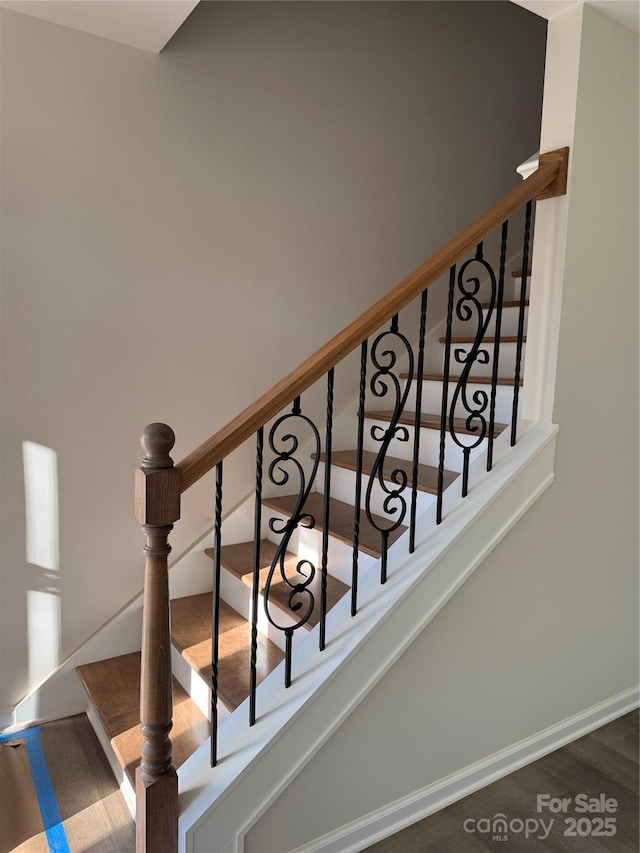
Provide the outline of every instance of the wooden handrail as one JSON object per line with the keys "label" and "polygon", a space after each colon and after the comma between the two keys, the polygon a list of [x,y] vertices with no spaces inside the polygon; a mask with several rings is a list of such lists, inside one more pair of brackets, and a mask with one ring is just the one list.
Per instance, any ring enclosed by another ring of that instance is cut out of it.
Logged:
{"label": "wooden handrail", "polygon": [[539,169],[511,191],[354,321],[236,417],[182,460],[176,467],[181,479],[181,492],[185,491],[252,435],[292,401],[355,349],[374,332],[437,280],[472,249],[531,199],[551,198],[566,193],[568,147],[540,155]]}

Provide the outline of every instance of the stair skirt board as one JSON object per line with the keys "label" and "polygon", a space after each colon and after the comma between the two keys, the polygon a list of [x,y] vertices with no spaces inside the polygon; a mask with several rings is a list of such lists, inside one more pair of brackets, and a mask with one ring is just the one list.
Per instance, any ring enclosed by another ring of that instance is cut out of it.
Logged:
{"label": "stair skirt board", "polygon": [[452,804],[637,708],[640,703],[637,686],[561,721],[457,772],[330,833],[296,849],[290,853],[356,853]]}
{"label": "stair skirt board", "polygon": [[126,804],[134,820],[136,811],[136,801],[135,790],[119,761],[104,729],[93,707],[88,703],[85,712],[102,748],[123,796]]}
{"label": "stair skirt board", "polygon": [[[247,727],[247,703],[221,723],[219,734],[220,763],[212,773],[208,759],[208,745],[201,746],[178,770],[180,789],[180,850],[190,853],[210,853],[242,848],[242,838],[319,749],[481,562],[553,480],[553,462],[557,427],[547,424],[524,424],[519,442],[496,462],[492,476],[482,478],[410,557],[402,540],[389,549],[389,578],[382,597],[377,572],[368,572],[360,579],[358,616],[351,618],[348,598],[341,601],[327,614],[327,647],[323,653],[317,651],[318,628],[304,635],[293,647],[293,685],[283,693],[280,674],[277,670],[258,687],[258,723],[252,728]],[[424,601],[432,602],[425,612]]]}

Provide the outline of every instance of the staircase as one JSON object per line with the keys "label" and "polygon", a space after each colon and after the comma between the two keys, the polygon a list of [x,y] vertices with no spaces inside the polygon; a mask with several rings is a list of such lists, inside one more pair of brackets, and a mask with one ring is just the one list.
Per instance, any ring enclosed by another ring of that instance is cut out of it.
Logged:
{"label": "staircase", "polygon": [[[263,791],[251,770],[286,730],[290,742],[306,712],[325,707],[326,735],[411,640],[480,561],[489,543],[476,541],[475,519],[490,505],[496,514],[494,544],[550,481],[549,429],[504,462],[518,438],[527,315],[532,201],[564,194],[568,151],[542,154],[539,169],[360,317],[177,466],[169,455],[176,437],[168,426],[156,423],[146,429],[141,442],[146,454],[136,479],[136,514],[146,537],[142,651],[77,666],[88,700],[88,713],[137,821],[137,852],[172,853],[178,849],[178,820],[200,832],[208,851],[213,810],[228,795],[237,800],[247,779]],[[170,531],[180,515],[181,494],[215,468],[213,547],[205,552],[212,562],[212,590],[169,600],[168,563]],[[250,439],[255,442],[255,490],[242,505],[223,522],[223,461]],[[406,606],[413,588],[417,589],[449,548],[467,534],[468,566],[433,582],[445,585],[425,607]],[[375,654],[380,625],[397,639],[374,660],[361,685],[335,703],[337,685],[357,659]],[[334,412],[334,369],[360,349],[359,384],[351,373],[354,403],[343,412]],[[544,465],[533,473],[507,524],[491,488],[507,491],[536,455],[544,454]],[[428,314],[428,287],[441,286],[445,317]],[[219,846],[226,847],[239,830],[230,824],[221,827]],[[519,210],[524,210],[524,237],[514,252],[508,230],[522,231]],[[484,488],[497,459],[502,466],[495,487]],[[333,697],[332,723],[326,722],[328,697]],[[203,745],[209,742],[210,764],[203,765]],[[290,781],[304,764],[283,770]],[[324,735],[316,723],[314,737],[318,749]],[[508,258],[518,267],[511,277],[505,272]],[[184,794],[178,806],[178,777]],[[255,816],[266,804],[250,806]]]}
{"label": "staircase", "polygon": [[[207,592],[171,600],[171,632],[173,673],[173,763],[177,769],[210,737],[212,664],[211,660],[213,593]],[[140,653],[132,653],[79,666],[76,670],[87,693],[90,717],[117,777],[123,778],[129,804],[134,805],[135,769],[140,763],[143,740],[139,725],[140,677]],[[220,546],[221,598],[219,607],[218,722],[233,712],[249,697],[251,645],[250,596],[253,579],[254,541],[250,540]],[[359,450],[353,448],[332,452],[328,574],[326,592],[328,611],[350,591],[355,491]],[[438,490],[438,461],[444,376],[440,373],[423,373],[420,423],[422,455],[417,478],[419,512],[423,512],[436,501]],[[503,301],[501,374],[497,375],[494,436],[501,435],[510,419],[513,396],[514,355],[505,345],[516,344],[520,299]],[[379,527],[389,523],[391,516],[385,512],[380,496],[372,524],[362,510],[359,535],[359,561],[364,570],[373,568],[381,557]],[[267,623],[259,630],[257,646],[257,683],[261,682],[284,661],[285,638]],[[373,471],[377,456],[376,427],[385,430],[395,417],[391,410],[373,409],[365,411],[365,448],[362,453],[361,472],[363,489]],[[281,539],[266,523],[260,545],[259,595],[261,613],[264,607],[263,593]],[[268,597],[284,623],[294,625],[299,617],[292,607],[291,586],[276,576]],[[384,475],[388,482],[396,469],[411,477],[413,436],[407,442],[395,438],[392,443],[398,456],[387,455]],[[307,578],[296,569],[306,553],[319,547],[307,539],[293,542],[284,557],[288,581],[305,585]],[[288,519],[294,511],[298,494],[263,497],[263,519]],[[310,493],[302,509],[317,520],[310,537],[318,540],[322,534],[324,476],[322,470],[316,480],[318,490]],[[407,406],[396,421],[413,432],[416,421],[415,407],[417,382],[404,371],[400,375],[407,392]],[[446,455],[452,466],[443,470],[444,489],[460,487],[462,456],[452,444]],[[315,602],[303,629],[312,630],[320,620],[321,578],[317,572],[308,588]],[[491,385],[491,374],[486,365],[475,363],[467,383],[470,395]],[[468,352],[475,340],[454,333],[450,342]],[[454,420],[457,433],[473,435],[462,412]],[[406,525],[400,525],[389,535],[390,544],[409,534]],[[437,361],[444,362],[446,338],[439,337]],[[487,435],[474,452],[486,455]],[[521,290],[521,271],[513,272],[516,289]],[[493,349],[496,338],[489,336],[483,343]],[[454,386],[461,377],[451,374],[448,381]],[[205,554],[214,559],[214,548],[205,548]],[[326,455],[321,453],[317,461],[324,467]]]}

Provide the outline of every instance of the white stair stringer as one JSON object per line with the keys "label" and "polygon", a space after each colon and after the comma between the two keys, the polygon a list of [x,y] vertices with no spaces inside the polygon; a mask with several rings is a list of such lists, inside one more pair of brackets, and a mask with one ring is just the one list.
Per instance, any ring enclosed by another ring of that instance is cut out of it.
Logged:
{"label": "white stair stringer", "polygon": [[242,853],[245,834],[296,776],[522,515],[552,482],[557,426],[523,423],[518,443],[509,453],[497,454],[492,474],[473,483],[467,498],[456,503],[439,526],[420,542],[413,555],[408,555],[404,536],[389,549],[389,575],[383,596],[375,568],[360,578],[358,615],[350,618],[348,596],[327,614],[327,648],[318,653],[318,628],[300,639],[293,656],[293,685],[286,691],[282,690],[282,665],[257,688],[258,724],[248,728],[246,702],[222,723],[219,730],[220,762],[214,770],[209,767],[209,744],[205,744],[178,770],[180,793],[179,849],[185,853]]}

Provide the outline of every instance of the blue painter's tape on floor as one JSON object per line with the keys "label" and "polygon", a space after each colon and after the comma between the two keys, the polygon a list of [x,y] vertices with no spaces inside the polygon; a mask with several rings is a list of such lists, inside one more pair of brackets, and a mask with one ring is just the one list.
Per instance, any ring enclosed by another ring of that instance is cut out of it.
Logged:
{"label": "blue painter's tape on floor", "polygon": [[40,741],[40,727],[33,727],[17,733],[0,735],[0,743],[9,741],[22,740],[25,745],[30,766],[35,790],[45,831],[50,853],[70,853],[70,849],[53,787]]}

